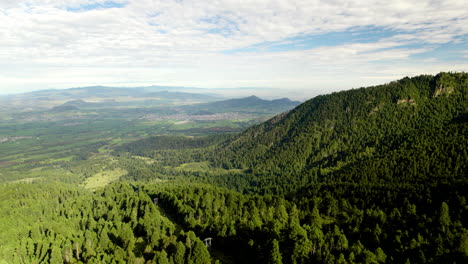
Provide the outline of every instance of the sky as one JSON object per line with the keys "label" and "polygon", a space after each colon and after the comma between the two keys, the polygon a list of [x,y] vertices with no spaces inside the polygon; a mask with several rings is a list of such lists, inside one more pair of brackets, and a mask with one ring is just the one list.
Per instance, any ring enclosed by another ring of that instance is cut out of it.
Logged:
{"label": "sky", "polygon": [[212,0],[208,1],[172,0],[0,0],[0,95],[37,90],[103,85],[110,86],[140,86],[159,85],[215,88],[259,87],[259,93],[271,87],[278,97],[309,98],[319,94],[385,83],[407,76],[437,73],[441,71],[468,71],[468,14],[465,0],[425,1],[381,0],[377,1],[307,0],[288,1],[282,0]]}

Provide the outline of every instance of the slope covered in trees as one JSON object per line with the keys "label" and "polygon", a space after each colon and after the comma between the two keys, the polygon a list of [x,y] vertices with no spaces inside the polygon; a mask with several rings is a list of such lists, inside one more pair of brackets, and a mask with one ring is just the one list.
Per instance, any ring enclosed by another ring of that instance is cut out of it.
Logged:
{"label": "slope covered in trees", "polygon": [[468,91],[467,74],[451,74],[443,73],[436,76],[422,76],[400,80],[386,85],[331,94],[314,98],[288,113],[276,117],[220,144],[213,152],[212,165],[232,169],[243,169],[244,173],[213,174],[198,172],[192,180],[201,180],[252,194],[247,195],[208,186],[180,185],[148,186],[145,191],[161,200],[161,204],[183,227],[214,238],[215,248],[233,256],[234,262],[243,263],[465,263],[468,257],[468,205],[467,153],[468,145]]}
{"label": "slope covered in trees", "polygon": [[425,75],[412,78],[407,78],[384,85],[341,92],[316,97],[304,103],[293,110],[254,127],[221,145],[215,152],[214,164],[227,168],[239,168],[248,171],[248,175],[256,189],[263,188],[263,192],[281,193],[294,190],[296,186],[329,180],[336,181],[369,182],[403,182],[424,181],[428,178],[442,180],[456,180],[464,177],[467,167],[466,162],[467,156],[468,73],[441,73],[436,76]]}
{"label": "slope covered in trees", "polygon": [[404,79],[385,85],[348,91],[317,97],[306,102],[290,112],[276,117],[220,144],[213,153],[212,165],[232,169],[243,169],[244,173],[219,174],[197,173],[198,179],[252,194],[244,195],[207,186],[168,185],[164,188],[149,188],[150,195],[160,197],[162,206],[175,215],[180,224],[201,233],[214,237],[219,247],[232,254],[237,263],[465,263],[468,257],[468,207],[466,201],[468,197],[467,161],[468,137],[468,75],[463,73],[442,73],[436,76],[422,76]]}

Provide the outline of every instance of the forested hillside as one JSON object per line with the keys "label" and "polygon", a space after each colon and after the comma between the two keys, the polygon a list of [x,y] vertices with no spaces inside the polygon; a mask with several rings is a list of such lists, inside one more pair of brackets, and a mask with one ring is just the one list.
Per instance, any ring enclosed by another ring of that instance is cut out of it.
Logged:
{"label": "forested hillside", "polygon": [[[241,263],[466,263],[468,256],[468,206],[466,200],[468,196],[468,118],[468,75],[463,73],[442,73],[436,76],[422,76],[407,78],[384,85],[347,91],[316,97],[290,111],[252,128],[217,145],[206,139],[194,141],[185,139],[176,144],[165,138],[152,139],[159,147],[145,148],[150,142],[126,145],[125,150],[160,162],[159,168],[153,164],[149,166],[154,172],[201,181],[239,191],[243,194],[207,185],[195,185],[185,182],[179,184],[147,185],[144,190],[151,196],[159,198],[161,206],[183,227],[214,238],[214,249],[230,256],[229,262]],[[183,166],[193,161],[206,167],[189,173],[171,170],[170,166]],[[147,181],[151,178],[147,172],[146,177],[136,178]]]}
{"label": "forested hillside", "polygon": [[341,92],[316,97],[304,103],[293,110],[249,129],[245,132],[221,145],[216,151],[214,163],[225,168],[237,168],[247,170],[255,188],[270,193],[282,193],[296,189],[296,187],[314,182],[333,181],[350,181],[356,183],[384,183],[419,182],[429,180],[462,180],[467,170],[468,74],[462,73],[442,73],[435,76],[424,75],[412,78],[407,78],[384,85]]}
{"label": "forested hillside", "polygon": [[220,144],[213,152],[212,165],[230,169],[242,169],[245,173],[197,174],[205,181],[255,195],[240,195],[208,187],[196,188],[181,186],[159,191],[163,204],[176,215],[182,224],[199,232],[217,237],[217,241],[235,256],[237,263],[465,263],[468,257],[468,206],[466,202],[468,195],[468,114],[468,75],[463,73],[442,73],[436,76],[422,76],[404,79],[385,85],[342,92],[317,97],[306,102],[290,112],[276,117]]}

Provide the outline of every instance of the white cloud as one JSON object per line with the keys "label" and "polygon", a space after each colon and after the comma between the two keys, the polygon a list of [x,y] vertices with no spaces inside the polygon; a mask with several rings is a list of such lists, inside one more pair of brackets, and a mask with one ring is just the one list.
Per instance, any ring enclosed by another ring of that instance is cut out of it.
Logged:
{"label": "white cloud", "polygon": [[[33,0],[11,1],[0,0],[0,92],[6,92],[10,89],[63,87],[102,84],[167,84],[210,87],[262,86],[304,89],[308,87],[324,87],[328,89],[343,89],[361,83],[366,84],[362,77],[372,75],[372,80],[385,79],[389,76],[404,76],[408,68],[415,66],[414,72],[427,73],[442,70],[467,70],[466,55],[462,55],[457,63],[449,63],[432,58],[431,63],[415,60],[412,55],[430,51],[440,45],[459,41],[468,35],[468,17],[464,1],[288,1],[274,0],[241,1],[233,0],[203,1],[148,0],[114,1],[123,4],[124,8],[101,8],[71,12],[69,8],[76,8],[109,2],[104,0],[75,0],[71,1]],[[385,36],[373,42],[349,43],[292,51],[270,52],[240,52],[228,55],[222,53],[226,50],[235,50],[270,41],[282,41],[286,43],[291,37],[342,31],[369,26],[378,30],[384,29],[399,33],[392,36]],[[376,61],[386,72],[376,70]]]}

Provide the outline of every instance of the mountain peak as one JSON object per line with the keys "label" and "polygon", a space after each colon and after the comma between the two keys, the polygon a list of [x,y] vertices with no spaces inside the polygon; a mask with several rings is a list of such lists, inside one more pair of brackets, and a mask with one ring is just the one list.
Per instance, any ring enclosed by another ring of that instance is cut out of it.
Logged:
{"label": "mountain peak", "polygon": [[252,95],[247,97],[238,99],[240,100],[244,99],[247,100],[264,100],[254,95]]}

